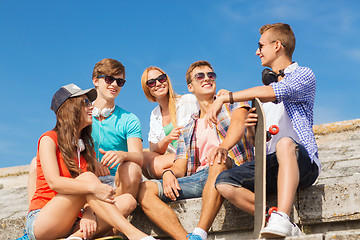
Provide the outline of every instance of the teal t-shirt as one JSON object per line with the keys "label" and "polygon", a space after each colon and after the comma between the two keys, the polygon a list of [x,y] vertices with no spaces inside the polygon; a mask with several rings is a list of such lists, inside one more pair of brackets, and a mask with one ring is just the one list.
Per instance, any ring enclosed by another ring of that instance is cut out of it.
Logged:
{"label": "teal t-shirt", "polygon": [[[140,122],[137,116],[125,110],[118,106],[116,106],[114,112],[107,118],[101,122],[93,116],[92,131],[92,136],[94,140],[94,145],[95,149],[96,157],[100,162],[103,156],[99,151],[99,147],[106,151],[114,150],[115,151],[128,151],[127,144],[127,139],[135,137],[142,139],[141,127]],[[116,171],[118,166],[116,166],[110,170],[111,175],[115,176]]]}

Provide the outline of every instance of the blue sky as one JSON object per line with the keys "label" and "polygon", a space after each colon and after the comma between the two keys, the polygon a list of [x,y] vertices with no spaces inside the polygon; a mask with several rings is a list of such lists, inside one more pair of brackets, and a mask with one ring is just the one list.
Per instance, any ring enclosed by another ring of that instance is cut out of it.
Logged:
{"label": "blue sky", "polygon": [[260,85],[262,67],[255,53],[260,35],[258,31],[261,26],[267,23],[284,22],[291,25],[295,33],[297,43],[293,58],[300,65],[312,68],[317,78],[317,92],[314,113],[314,123],[318,124],[359,118],[358,92],[360,88],[360,81],[358,71],[360,60],[360,16],[358,12],[360,1],[339,1],[335,0],[319,1],[222,0],[218,1],[207,0],[189,1],[95,1],[91,0],[65,1],[20,1],[0,0],[0,69],[1,73],[0,104],[0,167],[4,167],[29,164],[32,157],[36,155],[37,140],[42,133],[53,128],[55,124],[55,114],[49,109],[52,96],[60,87],[72,82],[84,89],[92,87],[91,74],[95,63],[104,58],[114,58],[125,64],[127,81],[116,101],[118,105],[138,116],[142,124],[144,147],[148,147],[147,138],[150,112],[156,105],[147,101],[141,89],[140,78],[144,69],[152,64],[165,70],[171,78],[175,90],[180,94],[188,93],[184,74],[191,63],[198,60],[209,60],[218,76],[217,87],[236,91]]}

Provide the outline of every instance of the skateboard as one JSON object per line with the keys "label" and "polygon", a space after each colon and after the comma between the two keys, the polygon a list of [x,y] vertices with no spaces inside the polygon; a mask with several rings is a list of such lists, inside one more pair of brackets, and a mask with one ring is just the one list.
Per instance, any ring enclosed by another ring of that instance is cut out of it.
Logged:
{"label": "skateboard", "polygon": [[258,116],[257,121],[255,128],[255,190],[255,206],[254,223],[253,238],[260,238],[260,232],[265,225],[266,211],[266,145],[267,135],[265,127],[265,117],[262,105],[259,99],[255,98],[252,102],[252,107],[256,108],[255,112]]}

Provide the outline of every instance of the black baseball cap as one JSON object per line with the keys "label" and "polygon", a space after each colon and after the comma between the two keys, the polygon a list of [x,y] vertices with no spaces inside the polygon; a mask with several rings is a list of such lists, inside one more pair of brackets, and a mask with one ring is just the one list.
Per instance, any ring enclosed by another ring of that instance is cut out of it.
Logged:
{"label": "black baseball cap", "polygon": [[97,93],[94,88],[85,90],[83,90],[75,84],[72,83],[67,85],[60,88],[53,96],[50,109],[57,113],[57,111],[60,107],[68,98],[80,96],[85,94],[92,103],[96,98],[97,97]]}

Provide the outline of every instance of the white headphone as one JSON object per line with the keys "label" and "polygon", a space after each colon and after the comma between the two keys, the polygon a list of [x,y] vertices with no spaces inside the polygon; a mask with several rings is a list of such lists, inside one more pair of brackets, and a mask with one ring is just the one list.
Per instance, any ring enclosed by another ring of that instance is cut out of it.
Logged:
{"label": "white headphone", "polygon": [[80,152],[83,152],[81,151],[85,150],[85,145],[83,140],[81,139],[79,139],[78,142],[77,147]]}
{"label": "white headphone", "polygon": [[95,117],[99,117],[100,115],[106,118],[106,117],[110,116],[110,115],[115,109],[115,105],[111,108],[106,108],[100,109],[96,107],[94,107],[92,111],[92,115]]}

